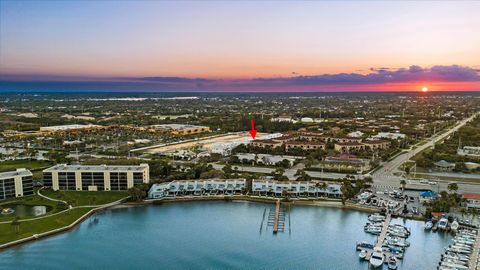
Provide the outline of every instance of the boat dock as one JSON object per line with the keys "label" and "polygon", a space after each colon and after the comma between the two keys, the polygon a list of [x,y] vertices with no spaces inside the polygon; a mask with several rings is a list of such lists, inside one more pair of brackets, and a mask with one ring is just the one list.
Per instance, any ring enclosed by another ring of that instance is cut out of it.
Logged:
{"label": "boat dock", "polygon": [[475,270],[480,269],[479,265],[479,261],[480,243],[480,230],[477,234],[476,240],[473,248],[472,255],[472,256],[469,261],[469,269],[471,270]]}
{"label": "boat dock", "polygon": [[383,224],[382,230],[379,236],[378,235],[377,241],[375,245],[375,247],[379,247],[381,248],[384,242],[387,235],[388,229],[392,218],[391,214],[387,214],[387,215]]}
{"label": "boat dock", "polygon": [[279,222],[280,203],[280,201],[281,200],[277,199],[275,208],[274,217],[273,233],[277,233],[278,232]]}
{"label": "boat dock", "polygon": [[[380,234],[377,238],[377,240],[374,247],[377,247],[382,248],[382,247],[387,235],[389,226],[392,218],[391,214],[387,214],[387,215],[383,224],[382,230]],[[367,250],[367,253],[366,260],[370,260],[371,256],[372,256],[373,250],[369,249],[365,249]],[[386,252],[387,257],[391,256],[391,254],[387,253]]]}
{"label": "boat dock", "polygon": [[274,207],[270,209],[270,211],[268,217],[267,225],[268,227],[272,227],[273,233],[275,234],[279,232],[283,232],[285,228],[285,211],[286,210],[281,207],[281,205],[279,198],[276,202]]}

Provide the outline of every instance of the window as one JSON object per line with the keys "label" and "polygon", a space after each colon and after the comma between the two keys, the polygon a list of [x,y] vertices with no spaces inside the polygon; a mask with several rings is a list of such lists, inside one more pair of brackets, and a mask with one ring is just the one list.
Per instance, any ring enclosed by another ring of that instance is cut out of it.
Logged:
{"label": "window", "polygon": [[134,172],[133,175],[133,179],[134,185],[138,185],[143,183],[143,172]]}
{"label": "window", "polygon": [[50,172],[44,172],[43,175],[43,185],[46,187],[52,187],[52,173]]}
{"label": "window", "polygon": [[16,196],[15,191],[15,183],[14,178],[10,178],[8,179],[0,180],[0,199],[3,199],[12,198]]}
{"label": "window", "polygon": [[25,176],[27,177],[23,177],[22,180],[23,196],[32,195],[33,193],[33,181],[32,176]]}

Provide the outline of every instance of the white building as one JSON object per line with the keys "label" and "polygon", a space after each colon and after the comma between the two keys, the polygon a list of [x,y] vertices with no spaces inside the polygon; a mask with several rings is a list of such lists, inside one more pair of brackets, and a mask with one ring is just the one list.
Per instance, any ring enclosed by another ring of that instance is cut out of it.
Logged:
{"label": "white building", "polygon": [[246,179],[196,179],[194,180],[177,180],[167,183],[153,184],[148,193],[148,197],[152,199],[166,197],[172,197],[184,195],[203,195],[208,194],[212,195],[221,194],[241,194],[246,188]]}
{"label": "white building", "polygon": [[85,191],[110,191],[127,190],[135,185],[149,182],[149,164],[115,166],[111,165],[73,165],[59,164],[43,171],[43,178],[44,186],[50,187],[54,190]]}
{"label": "white building", "polygon": [[282,196],[282,193],[285,191],[292,196],[302,197],[305,196],[317,197],[318,196],[325,196],[338,198],[342,196],[341,187],[339,184],[327,184],[326,188],[321,188],[321,182],[315,181],[286,181],[264,180],[253,180],[252,185],[252,192],[254,195],[277,196]]}
{"label": "white building", "polygon": [[3,172],[0,173],[0,200],[30,195],[34,194],[33,193],[33,183],[32,174],[28,169],[20,168],[15,171]]}
{"label": "white building", "polygon": [[290,166],[293,166],[295,161],[305,159],[305,157],[298,156],[282,155],[257,154],[247,153],[240,153],[236,155],[241,162],[247,161],[250,162],[254,162],[258,164],[269,165],[275,165],[279,162],[283,162],[281,161],[286,160],[288,161]]}
{"label": "white building", "polygon": [[73,124],[69,125],[50,126],[46,127],[40,127],[40,131],[43,132],[51,132],[49,133],[58,132],[73,131],[88,130],[92,130],[96,129],[103,128],[102,126],[90,124],[85,125],[79,124]]}
{"label": "white building", "polygon": [[360,131],[356,131],[348,133],[347,137],[360,138],[364,135],[364,133]]}
{"label": "white building", "polygon": [[469,146],[465,146],[462,148],[457,149],[457,154],[463,156],[469,156],[476,157],[480,157],[480,147]]}
{"label": "white building", "polygon": [[379,139],[387,139],[398,140],[405,139],[406,137],[406,135],[401,133],[381,132],[380,132],[376,135],[372,136],[372,138]]}

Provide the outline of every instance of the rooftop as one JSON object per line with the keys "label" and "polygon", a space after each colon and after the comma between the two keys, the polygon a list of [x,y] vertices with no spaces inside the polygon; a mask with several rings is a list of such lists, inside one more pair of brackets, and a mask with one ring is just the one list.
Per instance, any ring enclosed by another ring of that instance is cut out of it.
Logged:
{"label": "rooftop", "polygon": [[11,178],[17,176],[23,176],[21,177],[28,176],[32,176],[32,174],[29,170],[22,168],[20,168],[15,171],[1,172],[0,173],[0,179],[4,179]]}
{"label": "rooftop", "polygon": [[465,193],[464,195],[463,193],[463,197],[466,199],[480,200],[480,194],[469,193]]}
{"label": "rooftop", "polygon": [[133,171],[142,172],[149,164],[131,165],[75,165],[59,164],[52,167],[45,169],[44,172],[65,171],[88,171],[92,172],[107,171]]}

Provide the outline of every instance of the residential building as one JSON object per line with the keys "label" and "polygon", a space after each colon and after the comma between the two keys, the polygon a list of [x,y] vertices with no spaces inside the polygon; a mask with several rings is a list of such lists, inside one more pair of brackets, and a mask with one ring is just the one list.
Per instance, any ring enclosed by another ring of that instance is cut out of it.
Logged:
{"label": "residential building", "polygon": [[127,190],[135,185],[149,182],[149,164],[131,165],[75,165],[59,164],[43,171],[43,178],[44,186],[50,187],[54,190],[83,191],[110,191]]}
{"label": "residential building", "polygon": [[30,195],[34,194],[33,193],[33,183],[32,174],[28,169],[20,168],[15,171],[1,172],[0,175],[0,200]]}
{"label": "residential building", "polygon": [[148,197],[152,199],[167,197],[172,197],[186,195],[204,195],[231,194],[229,195],[240,194],[246,189],[246,179],[197,179],[195,180],[177,180],[167,183],[153,184],[148,193]]}
{"label": "residential building", "polygon": [[292,149],[299,148],[303,150],[307,150],[307,151],[320,149],[324,150],[326,149],[326,145],[324,143],[309,141],[289,141],[285,143],[285,146],[287,151]]}
{"label": "residential building", "polygon": [[283,196],[284,191],[288,193],[291,196],[299,197],[306,196],[316,197],[319,196],[325,196],[338,198],[342,196],[341,187],[339,184],[328,184],[324,190],[319,181],[287,181],[265,180],[252,180],[252,194],[262,196]]}
{"label": "residential building", "polygon": [[375,150],[380,149],[385,149],[389,148],[390,144],[391,144],[390,141],[386,140],[367,140],[363,142],[365,149]]}
{"label": "residential building", "polygon": [[365,149],[365,145],[361,143],[355,142],[346,142],[342,143],[338,142],[340,143],[335,143],[334,147],[335,151],[342,153],[348,153]]}
{"label": "residential building", "polygon": [[268,147],[273,148],[282,146],[282,142],[281,142],[274,140],[268,139],[270,140],[254,140],[250,143],[254,146],[257,147]]}

